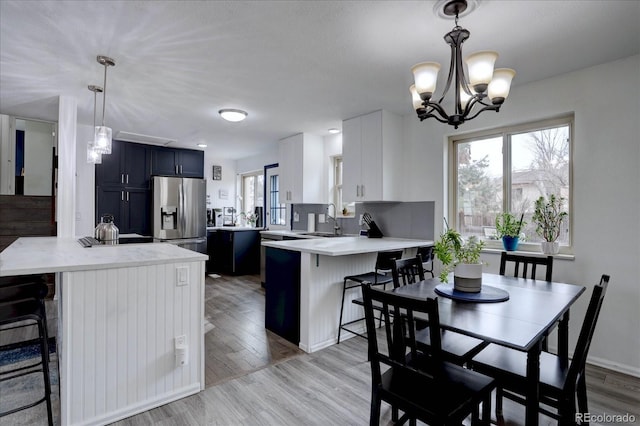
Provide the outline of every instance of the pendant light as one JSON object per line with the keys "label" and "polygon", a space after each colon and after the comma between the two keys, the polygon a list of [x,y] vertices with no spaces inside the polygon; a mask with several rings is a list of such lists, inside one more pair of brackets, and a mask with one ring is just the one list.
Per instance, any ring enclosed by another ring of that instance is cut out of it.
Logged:
{"label": "pendant light", "polygon": [[[418,117],[422,121],[428,118],[433,118],[439,121],[453,126],[457,129],[459,125],[478,116],[483,111],[498,111],[508,96],[512,80],[515,74],[514,70],[506,68],[494,69],[494,65],[498,55],[495,51],[479,51],[466,58],[466,62],[468,73],[464,72],[462,57],[462,43],[469,38],[470,32],[458,25],[458,16],[467,9],[467,0],[449,0],[444,4],[443,11],[444,16],[455,16],[455,27],[444,38],[451,48],[451,58],[449,71],[446,84],[442,96],[436,101],[434,96],[440,64],[435,62],[425,62],[417,64],[412,68],[415,84],[409,88],[413,105]],[[453,114],[448,114],[442,104],[452,84],[454,93],[452,104],[454,109]]]}
{"label": "pendant light", "polygon": [[108,57],[100,55],[97,58],[97,62],[104,66],[103,102],[102,117],[102,122],[101,126],[95,126],[94,150],[102,154],[110,154],[112,149],[112,129],[105,126],[104,117],[105,119],[106,95],[107,67],[111,66],[115,66],[115,61]]}
{"label": "pendant light", "polygon": [[[102,164],[102,154],[98,152],[94,149],[94,140],[87,141],[87,162],[91,164]],[[88,89],[94,93],[94,101],[93,124],[95,130],[96,116],[97,94],[98,92],[102,93],[104,91],[101,87],[93,85],[89,85]]]}

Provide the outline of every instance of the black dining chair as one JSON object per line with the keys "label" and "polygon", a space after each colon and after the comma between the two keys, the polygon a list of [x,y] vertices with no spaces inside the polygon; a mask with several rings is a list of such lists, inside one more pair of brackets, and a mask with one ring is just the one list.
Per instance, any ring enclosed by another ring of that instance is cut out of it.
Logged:
{"label": "black dining chair", "polygon": [[[464,365],[488,344],[484,341],[447,330],[443,330],[441,334],[441,344],[444,356],[447,361],[460,365]],[[425,279],[425,274],[423,268],[423,259],[422,255],[418,253],[415,258],[397,259],[392,263],[392,275],[394,283],[394,289],[404,285],[412,284]],[[422,350],[429,351],[431,346],[430,339],[430,330],[425,321],[417,321],[416,339]]]}
{"label": "black dining chair", "polygon": [[434,277],[433,267],[435,254],[433,246],[423,246],[417,248],[417,254],[420,255],[423,265],[424,272],[430,273],[432,278]]}
{"label": "black dining chair", "polygon": [[[44,299],[48,292],[48,288],[40,278],[29,276],[12,278],[1,278],[0,283],[0,332],[31,326],[37,326],[38,332],[38,341],[40,348],[40,361],[17,367],[4,369],[0,373],[0,382],[9,381],[35,373],[42,372],[44,385],[44,396],[36,401],[32,402],[0,412],[0,418],[35,406],[45,401],[49,425],[53,425],[53,419],[51,401],[51,388],[49,372],[49,352]],[[13,349],[13,345],[5,345],[0,347],[0,352]]]}
{"label": "black dining chair", "polygon": [[[362,283],[368,282],[374,285],[383,285],[386,289],[386,285],[393,282],[393,278],[389,274],[393,260],[401,258],[404,250],[392,250],[390,251],[382,251],[377,253],[376,261],[374,271],[361,274],[345,276],[343,282],[342,298],[339,322],[337,342],[339,345],[341,337],[341,331],[344,330],[355,335],[366,338],[366,334],[364,334],[351,327],[351,325],[363,321],[364,317],[359,318],[343,323],[343,319],[346,291],[353,289],[359,289]],[[355,298],[352,302],[358,305],[362,305],[362,298]]]}
{"label": "black dining chair", "polygon": [[513,264],[513,268],[508,268],[513,271],[512,276],[516,277],[537,279],[537,266],[545,266],[545,273],[544,277],[546,281],[552,281],[553,263],[553,256],[548,256],[544,257],[520,255],[509,253],[502,251],[501,256],[499,275],[510,275],[507,273],[508,265]]}
{"label": "black dining chair", "polygon": [[[379,425],[382,400],[390,404],[395,413],[399,410],[405,413],[395,424],[402,424],[408,420],[413,424],[418,420],[431,424],[449,425],[462,423],[465,418],[472,416],[472,424],[480,423],[479,408],[482,404],[482,424],[490,424],[491,394],[495,386],[495,381],[489,377],[444,361],[440,343],[440,326],[437,299],[428,298],[422,299],[403,296],[373,288],[367,283],[362,285],[368,338],[368,354],[371,362],[372,382],[370,425]],[[428,319],[428,326],[431,332],[431,350],[427,353],[422,351],[416,341],[416,320],[414,313]],[[379,346],[374,305],[381,305],[384,318],[384,343]]]}
{"label": "black dining chair", "polygon": [[[589,413],[588,406],[585,373],[585,368],[587,356],[609,281],[609,275],[602,275],[600,283],[593,288],[592,294],[573,355],[571,362],[549,353],[542,352],[540,356],[540,384],[539,391],[541,404],[553,408],[555,413],[541,406],[540,412],[560,421],[560,424],[576,424],[576,397],[580,413]],[[526,404],[524,396],[527,384],[526,373],[526,353],[492,344],[474,357],[470,365],[474,370],[495,378],[498,382],[496,397],[496,415],[502,418],[502,398],[506,397],[521,404]]]}

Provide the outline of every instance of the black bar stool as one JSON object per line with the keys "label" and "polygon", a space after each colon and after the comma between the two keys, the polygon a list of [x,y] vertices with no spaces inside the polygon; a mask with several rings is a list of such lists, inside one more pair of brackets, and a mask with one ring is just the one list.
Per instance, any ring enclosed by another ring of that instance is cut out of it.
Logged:
{"label": "black bar stool", "polygon": [[343,324],[342,322],[344,310],[345,294],[347,290],[355,288],[360,288],[363,282],[367,282],[373,285],[385,285],[393,281],[392,275],[387,274],[391,271],[393,260],[402,258],[403,250],[388,251],[378,252],[374,271],[361,274],[344,276],[341,309],[340,314],[337,343],[340,344],[341,331],[344,330],[353,334],[366,338],[365,333],[359,333],[347,327],[347,326],[360,321],[364,321],[364,317],[353,320]]}
{"label": "black bar stool", "polygon": [[[46,401],[48,420],[48,425],[53,425],[53,419],[51,403],[51,387],[49,373],[49,359],[48,336],[46,324],[46,315],[44,299],[48,291],[46,284],[37,276],[22,276],[20,277],[8,277],[0,279],[0,332],[30,326],[37,325],[41,356],[39,362],[22,367],[6,370],[0,373],[0,382],[7,381],[20,377],[39,372],[43,372],[44,388],[44,395],[41,399],[0,413],[0,418],[35,406]],[[7,350],[6,346],[0,347],[0,351]]]}

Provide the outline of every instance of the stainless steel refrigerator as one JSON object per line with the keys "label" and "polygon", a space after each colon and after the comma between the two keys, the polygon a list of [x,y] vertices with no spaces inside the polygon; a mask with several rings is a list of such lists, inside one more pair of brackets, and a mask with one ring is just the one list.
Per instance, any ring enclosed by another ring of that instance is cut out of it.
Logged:
{"label": "stainless steel refrigerator", "polygon": [[206,179],[153,176],[152,181],[153,198],[152,215],[153,238],[157,240],[178,245],[182,247],[202,253],[207,253],[206,212]]}

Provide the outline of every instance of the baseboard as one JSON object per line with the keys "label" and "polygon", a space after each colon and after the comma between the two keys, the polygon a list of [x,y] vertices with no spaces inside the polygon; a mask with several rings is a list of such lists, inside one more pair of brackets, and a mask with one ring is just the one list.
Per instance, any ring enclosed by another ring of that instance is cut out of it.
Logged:
{"label": "baseboard", "polygon": [[610,370],[638,378],[640,378],[640,368],[638,368],[622,364],[612,362],[608,360],[602,358],[594,357],[588,357],[587,363]]}

